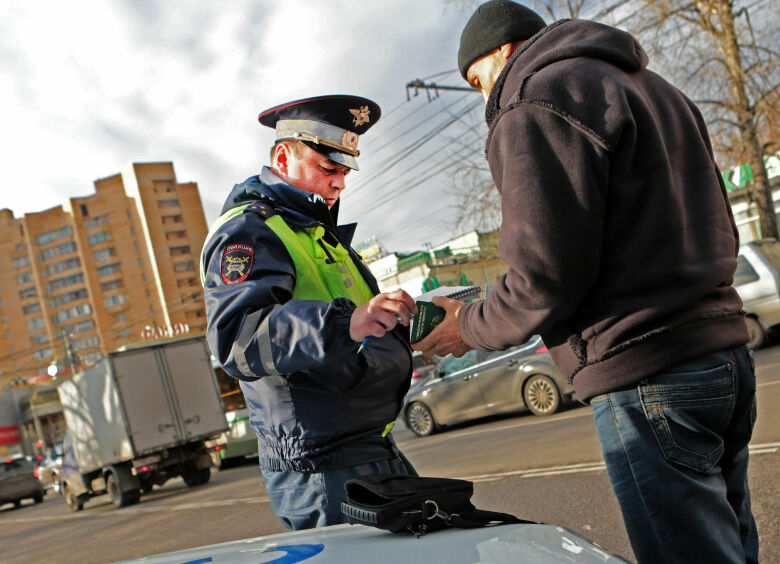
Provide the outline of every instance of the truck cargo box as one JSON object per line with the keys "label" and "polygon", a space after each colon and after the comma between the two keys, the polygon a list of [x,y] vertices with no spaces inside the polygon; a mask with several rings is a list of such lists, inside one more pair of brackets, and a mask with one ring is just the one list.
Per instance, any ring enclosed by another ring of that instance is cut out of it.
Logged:
{"label": "truck cargo box", "polygon": [[204,339],[199,337],[180,339],[147,345],[109,354],[106,358],[60,385],[58,389],[79,470],[83,473],[139,457],[171,447],[216,436],[228,428],[210,359],[210,354]]}

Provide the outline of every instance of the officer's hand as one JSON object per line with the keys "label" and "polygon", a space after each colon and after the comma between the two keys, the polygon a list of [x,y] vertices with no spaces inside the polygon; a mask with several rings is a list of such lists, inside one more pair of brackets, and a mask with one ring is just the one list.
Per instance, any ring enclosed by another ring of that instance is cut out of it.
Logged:
{"label": "officer's hand", "polygon": [[354,310],[350,322],[350,337],[358,343],[370,335],[378,338],[383,336],[400,322],[405,326],[409,325],[411,316],[417,313],[417,307],[412,297],[404,291],[400,290],[392,292],[381,293]]}
{"label": "officer's hand", "polygon": [[433,303],[445,309],[446,313],[445,319],[435,327],[431,333],[423,339],[412,345],[412,349],[422,352],[425,357],[430,357],[434,355],[445,356],[450,353],[456,357],[460,357],[472,349],[460,338],[457,322],[458,312],[463,305],[461,301],[439,296],[433,298]]}

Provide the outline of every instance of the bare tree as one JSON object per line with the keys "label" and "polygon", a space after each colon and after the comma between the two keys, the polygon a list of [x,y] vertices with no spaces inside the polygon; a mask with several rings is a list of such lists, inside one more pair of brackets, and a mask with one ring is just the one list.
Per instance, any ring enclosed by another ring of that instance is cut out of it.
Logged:
{"label": "bare tree", "polygon": [[756,203],[762,236],[778,238],[778,230],[770,188],[763,158],[769,148],[778,142],[778,92],[780,72],[780,58],[776,46],[779,33],[777,10],[770,0],[759,0],[739,6],[732,0],[631,0],[614,13],[615,24],[633,32],[647,50],[652,64],[677,84],[701,109],[707,123],[719,161],[733,165],[747,162],[751,168],[753,180],[749,187],[751,199]]}

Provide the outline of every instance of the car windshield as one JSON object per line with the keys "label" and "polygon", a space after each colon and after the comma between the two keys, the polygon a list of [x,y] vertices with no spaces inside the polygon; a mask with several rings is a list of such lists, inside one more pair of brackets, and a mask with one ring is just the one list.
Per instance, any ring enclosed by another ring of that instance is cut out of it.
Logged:
{"label": "car windshield", "polygon": [[478,351],[474,350],[470,350],[460,358],[451,357],[444,361],[439,371],[443,377],[453,373],[469,367],[477,361],[478,355]]}

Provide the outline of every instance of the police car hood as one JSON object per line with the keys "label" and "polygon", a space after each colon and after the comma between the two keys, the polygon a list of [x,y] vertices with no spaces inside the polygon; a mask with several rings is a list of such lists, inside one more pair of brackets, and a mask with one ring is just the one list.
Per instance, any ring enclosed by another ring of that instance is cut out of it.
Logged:
{"label": "police car hood", "polygon": [[301,562],[308,564],[336,564],[370,562],[374,564],[395,564],[399,562],[415,562],[457,564],[504,564],[514,562],[527,562],[536,564],[559,563],[623,563],[627,562],[571,530],[553,525],[522,524],[472,529],[449,529],[432,533],[416,538],[411,534],[395,534],[362,525],[339,525],[235,541],[132,560],[127,562],[161,563],[208,562],[216,564],[261,563],[291,564]]}

